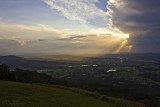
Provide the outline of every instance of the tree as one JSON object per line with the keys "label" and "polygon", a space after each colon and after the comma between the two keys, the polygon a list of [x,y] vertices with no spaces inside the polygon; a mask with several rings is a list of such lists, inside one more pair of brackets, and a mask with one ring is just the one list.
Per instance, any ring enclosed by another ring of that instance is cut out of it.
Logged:
{"label": "tree", "polygon": [[4,80],[8,80],[10,75],[10,67],[8,65],[4,64],[3,64],[1,65],[0,66],[0,79]]}

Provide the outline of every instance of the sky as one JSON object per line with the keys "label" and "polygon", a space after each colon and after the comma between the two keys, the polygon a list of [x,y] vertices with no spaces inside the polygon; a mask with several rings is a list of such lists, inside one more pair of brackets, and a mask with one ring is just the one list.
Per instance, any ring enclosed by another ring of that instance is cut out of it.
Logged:
{"label": "sky", "polygon": [[155,1],[151,0],[0,0],[0,55],[48,55],[59,54],[82,55],[112,54],[123,53],[148,53],[146,52],[159,53],[160,51],[160,25],[160,1],[156,0]]}

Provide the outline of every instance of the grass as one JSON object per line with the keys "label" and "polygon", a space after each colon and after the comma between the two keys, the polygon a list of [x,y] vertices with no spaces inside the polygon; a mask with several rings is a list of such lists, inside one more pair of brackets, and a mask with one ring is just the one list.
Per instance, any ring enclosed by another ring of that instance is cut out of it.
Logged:
{"label": "grass", "polygon": [[115,107],[110,103],[104,102],[100,100],[85,96],[79,94],[66,90],[52,87],[42,86],[30,84],[21,83],[4,81],[0,81],[0,107],[46,107],[44,106],[49,107]]}

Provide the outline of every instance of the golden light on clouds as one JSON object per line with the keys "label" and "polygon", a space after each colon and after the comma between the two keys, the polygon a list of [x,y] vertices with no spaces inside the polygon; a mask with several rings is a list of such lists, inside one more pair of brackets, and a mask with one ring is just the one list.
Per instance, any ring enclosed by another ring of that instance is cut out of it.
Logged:
{"label": "golden light on clouds", "polygon": [[116,49],[114,53],[118,54],[119,53],[123,51],[126,52],[131,52],[131,51],[133,47],[132,45],[128,45],[128,40],[130,36],[128,35],[130,34],[123,34],[119,36],[124,39],[122,41],[121,43],[117,49]]}
{"label": "golden light on clouds", "polygon": [[72,41],[71,43],[79,44],[83,44],[87,42],[81,41]]}
{"label": "golden light on clouds", "polygon": [[[9,43],[8,41],[12,42],[15,41],[20,45],[13,45],[14,49],[20,49],[15,52],[21,53],[20,52],[23,54],[29,51],[32,52],[37,52],[41,53],[46,52],[46,54],[59,54],[64,53],[62,54],[82,55],[91,55],[89,54],[98,55],[107,54],[125,52],[131,52],[132,46],[128,45],[129,34],[126,34],[122,32],[118,32],[110,31],[104,28],[96,29],[92,29],[89,31],[80,32],[72,31],[72,32],[65,30],[59,30],[48,26],[42,25],[29,26],[25,25],[20,25],[10,24],[0,23],[0,30],[1,28],[0,36],[1,34],[0,39],[4,40],[3,44],[7,46]],[[41,47],[43,47],[43,51]],[[9,51],[11,50],[7,50],[5,51]]]}

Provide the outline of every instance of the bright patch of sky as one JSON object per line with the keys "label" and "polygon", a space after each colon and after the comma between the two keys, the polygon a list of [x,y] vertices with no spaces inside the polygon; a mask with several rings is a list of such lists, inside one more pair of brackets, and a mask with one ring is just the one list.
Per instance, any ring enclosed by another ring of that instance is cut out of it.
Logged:
{"label": "bright patch of sky", "polygon": [[114,53],[119,46],[123,40],[121,37],[123,33],[118,30],[114,29],[109,26],[110,22],[109,18],[110,18],[109,14],[105,13],[107,12],[106,4],[107,6],[107,0],[0,0],[0,31],[1,29],[0,36],[0,54],[29,54],[34,53],[57,54],[90,54],[94,53],[95,54]]}

